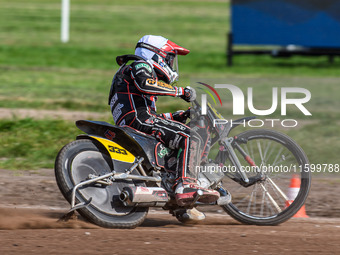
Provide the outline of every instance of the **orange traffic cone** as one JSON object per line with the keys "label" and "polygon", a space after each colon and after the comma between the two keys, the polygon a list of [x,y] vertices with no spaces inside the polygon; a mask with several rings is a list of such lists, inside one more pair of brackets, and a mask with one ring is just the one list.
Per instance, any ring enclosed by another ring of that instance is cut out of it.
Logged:
{"label": "orange traffic cone", "polygon": [[[291,179],[290,186],[288,190],[288,201],[286,201],[286,206],[288,207],[295,199],[299,192],[301,183],[299,176],[295,175],[293,175]],[[300,218],[309,218],[309,217],[306,213],[305,209],[305,205],[303,205],[300,209],[293,217]]]}

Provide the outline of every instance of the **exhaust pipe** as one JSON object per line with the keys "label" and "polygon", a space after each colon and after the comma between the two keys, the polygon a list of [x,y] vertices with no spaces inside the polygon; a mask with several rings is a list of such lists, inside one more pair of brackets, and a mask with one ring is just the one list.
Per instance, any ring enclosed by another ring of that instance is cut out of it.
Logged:
{"label": "exhaust pipe", "polygon": [[163,188],[157,187],[146,187],[134,186],[132,187],[124,187],[123,190],[120,195],[119,198],[125,206],[146,207],[161,207],[165,205],[168,201],[169,199],[167,192]]}

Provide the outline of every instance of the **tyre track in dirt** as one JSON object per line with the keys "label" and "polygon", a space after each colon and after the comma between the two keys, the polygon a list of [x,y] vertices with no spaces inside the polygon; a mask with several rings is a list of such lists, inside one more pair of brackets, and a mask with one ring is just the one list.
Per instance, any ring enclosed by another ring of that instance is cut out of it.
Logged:
{"label": "tyre track in dirt", "polygon": [[313,217],[306,219],[292,219],[278,226],[271,226],[267,227],[242,225],[223,213],[217,214],[218,207],[207,212],[207,219],[196,225],[183,225],[165,211],[151,210],[145,222],[137,228],[132,230],[116,229],[104,229],[84,221],[81,217],[65,222],[58,222],[59,218],[68,210],[69,206],[60,193],[55,182],[52,169],[43,169],[38,171],[16,171],[0,170],[0,254],[150,254],[154,253],[161,254],[223,254],[339,254],[340,226],[340,218],[314,217],[321,215],[338,216],[338,201],[339,187],[337,179],[328,178],[320,179],[314,178],[312,189],[306,208],[309,215]]}
{"label": "tyre track in dirt", "polygon": [[[194,225],[182,225],[169,215],[162,213],[151,213],[141,226],[133,230],[119,229],[103,229],[80,220],[72,220],[66,223],[57,223],[56,218],[61,212],[54,213],[25,209],[17,209],[16,214],[13,215],[12,209],[8,211],[14,218],[21,219],[24,225],[11,225],[12,229],[8,230],[0,230],[0,254],[153,254],[176,254],[180,253],[187,254],[339,254],[340,224],[340,219],[322,219],[318,218],[302,219],[293,219],[281,225],[266,227],[241,225],[227,216],[221,216],[208,213],[208,218],[204,222]],[[1,216],[5,212],[1,209]]]}

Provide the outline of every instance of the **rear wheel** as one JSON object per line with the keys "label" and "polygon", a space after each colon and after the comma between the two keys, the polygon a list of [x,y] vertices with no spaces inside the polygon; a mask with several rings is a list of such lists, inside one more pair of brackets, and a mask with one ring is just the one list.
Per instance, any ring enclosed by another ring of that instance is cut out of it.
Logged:
{"label": "rear wheel", "polygon": [[[132,181],[119,180],[121,181],[114,181],[112,185],[97,184],[91,184],[79,188],[76,194],[76,198],[77,202],[85,202],[92,198],[91,204],[84,208],[78,209],[78,212],[85,218],[97,225],[109,228],[135,228],[143,222],[148,212],[148,208],[127,207],[123,205],[119,199],[119,195],[124,187],[135,185]],[[79,183],[88,179],[91,174],[97,176],[106,174],[112,172],[112,160],[105,149],[97,141],[86,139],[74,141],[63,147],[56,158],[55,167],[55,174],[57,183],[60,190],[69,203],[71,203],[71,194],[73,187]],[[113,169],[118,173],[125,169]]]}
{"label": "rear wheel", "polygon": [[[299,209],[303,206],[308,195],[311,183],[311,176],[308,170],[308,160],[305,154],[299,145],[288,136],[279,132],[268,130],[251,130],[242,133],[237,136],[239,141],[245,141],[245,143],[239,144],[243,149],[253,160],[265,175],[265,180],[257,183],[249,187],[244,187],[237,183],[227,178],[223,181],[223,185],[232,195],[232,203],[223,206],[224,210],[235,219],[245,224],[268,225],[277,225],[287,220],[297,213]],[[255,169],[250,167],[248,162],[234,149],[243,166],[248,166],[244,168],[248,177],[257,175]],[[235,171],[229,171],[228,176],[232,177],[236,175]],[[298,183],[298,187],[290,187],[293,182]]]}

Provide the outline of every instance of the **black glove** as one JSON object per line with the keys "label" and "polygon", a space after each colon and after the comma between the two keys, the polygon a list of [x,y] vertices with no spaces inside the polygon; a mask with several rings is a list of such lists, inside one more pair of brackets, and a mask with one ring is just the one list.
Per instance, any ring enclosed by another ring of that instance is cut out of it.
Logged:
{"label": "black glove", "polygon": [[190,107],[189,110],[186,111],[182,110],[177,111],[173,113],[172,114],[173,120],[183,123],[186,123],[186,121],[190,114]]}
{"label": "black glove", "polygon": [[183,99],[188,102],[191,102],[195,100],[196,98],[196,93],[195,89],[188,86],[189,87],[184,88],[184,94],[180,96]]}

